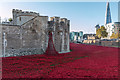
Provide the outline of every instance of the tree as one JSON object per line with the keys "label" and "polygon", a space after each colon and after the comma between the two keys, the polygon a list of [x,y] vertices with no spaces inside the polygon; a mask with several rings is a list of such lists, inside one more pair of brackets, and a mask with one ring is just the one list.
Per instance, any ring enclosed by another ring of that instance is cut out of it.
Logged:
{"label": "tree", "polygon": [[12,21],[14,20],[11,18],[8,19],[10,23]]}
{"label": "tree", "polygon": [[115,33],[111,33],[113,34],[109,37],[112,39],[114,39],[115,35]]}
{"label": "tree", "polygon": [[99,38],[103,37],[103,38],[107,37],[108,33],[107,34],[106,30],[104,26],[101,26],[96,32],[97,37]]}
{"label": "tree", "polygon": [[96,32],[96,36],[99,38],[101,38],[101,29],[99,28]]}
{"label": "tree", "polygon": [[115,39],[120,38],[120,33],[115,33],[117,34],[113,33],[112,34],[110,37],[111,39]]}

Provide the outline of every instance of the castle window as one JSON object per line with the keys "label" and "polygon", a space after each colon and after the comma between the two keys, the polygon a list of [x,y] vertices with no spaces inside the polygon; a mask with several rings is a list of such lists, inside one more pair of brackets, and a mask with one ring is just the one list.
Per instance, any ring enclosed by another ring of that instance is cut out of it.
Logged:
{"label": "castle window", "polygon": [[21,17],[19,17],[19,21],[21,21]]}

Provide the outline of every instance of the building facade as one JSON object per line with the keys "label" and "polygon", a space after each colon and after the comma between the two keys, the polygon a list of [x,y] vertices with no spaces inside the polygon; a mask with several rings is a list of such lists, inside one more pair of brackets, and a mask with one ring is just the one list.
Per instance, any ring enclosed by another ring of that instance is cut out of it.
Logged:
{"label": "building facade", "polygon": [[112,22],[110,10],[109,2],[107,2],[106,14],[105,19],[105,25],[104,25],[106,29],[106,30],[108,33],[108,34],[107,38],[110,39],[110,38],[114,32],[115,34],[118,33],[120,34],[120,22]]}
{"label": "building facade", "polygon": [[106,11],[105,20],[105,24],[112,23],[111,14],[110,9],[110,5],[108,1],[107,4]]}
{"label": "building facade", "polygon": [[82,42],[83,38],[83,31],[78,31],[80,32],[71,32],[70,35],[70,41]]}
{"label": "building facade", "polygon": [[[48,33],[48,29],[51,25],[54,29],[53,36],[53,40],[56,51],[59,51],[57,52],[62,53],[69,52],[69,34],[70,20],[65,19],[63,18],[53,17],[54,20],[48,21],[48,16],[40,16],[39,14],[32,12],[22,12],[22,10],[17,10],[13,9],[13,13],[16,13],[14,14],[13,15],[13,22],[10,24],[0,24],[1,32],[0,30],[2,37],[1,36],[2,42],[2,56],[6,57],[9,56],[20,56],[34,54],[44,54],[47,48],[48,44],[48,38],[49,40]],[[27,17],[28,16],[30,17]]]}
{"label": "building facade", "polygon": [[114,22],[113,26],[114,26],[112,30],[115,34],[118,33],[120,34],[120,22]]}
{"label": "building facade", "polygon": [[91,43],[95,43],[96,35],[97,34],[84,34],[83,36],[84,40],[83,43],[87,43],[87,44]]}

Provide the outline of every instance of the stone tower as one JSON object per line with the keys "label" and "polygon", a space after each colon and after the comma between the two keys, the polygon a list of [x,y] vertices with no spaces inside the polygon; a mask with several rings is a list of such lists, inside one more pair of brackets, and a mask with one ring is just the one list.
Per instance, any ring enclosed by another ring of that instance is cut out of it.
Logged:
{"label": "stone tower", "polygon": [[70,52],[69,51],[69,34],[70,20],[67,20],[67,18],[62,18],[58,17],[54,16],[56,17],[51,17],[50,20],[51,20],[49,24],[52,24],[53,26],[53,42],[55,46],[57,52],[58,51],[60,53]]}
{"label": "stone tower", "polygon": [[40,16],[39,13],[34,12],[24,11],[16,9],[14,9],[12,10],[13,16],[13,20],[12,24],[15,25],[21,25],[36,17],[39,16]]}
{"label": "stone tower", "polygon": [[109,2],[107,2],[106,12],[105,19],[105,24],[112,23],[110,10]]}

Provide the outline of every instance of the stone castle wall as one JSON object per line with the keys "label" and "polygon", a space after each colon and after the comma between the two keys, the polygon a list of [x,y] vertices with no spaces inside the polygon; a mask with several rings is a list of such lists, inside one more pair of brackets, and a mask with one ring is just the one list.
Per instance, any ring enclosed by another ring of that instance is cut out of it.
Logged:
{"label": "stone castle wall", "polygon": [[32,12],[24,11],[16,9],[13,9],[12,14],[13,12],[13,20],[12,24],[15,25],[21,25],[25,23],[33,18],[40,15],[38,14],[40,13]]}
{"label": "stone castle wall", "polygon": [[2,57],[2,26],[0,24],[0,57]]}
{"label": "stone castle wall", "polygon": [[[2,55],[6,57],[9,56],[20,56],[34,54],[44,54],[45,50],[46,51],[48,44],[48,39],[49,39],[48,34],[48,30],[51,26],[53,29],[53,41],[56,51],[59,51],[57,52],[62,53],[69,52],[69,33],[70,21],[65,18],[55,17],[51,17],[51,21],[48,21],[48,16],[41,16],[37,13],[31,12],[24,12],[21,10],[14,10],[13,8],[13,24],[11,25],[0,25],[2,30],[0,31],[2,36],[1,38],[2,40]],[[17,21],[20,20],[22,21]],[[4,35],[5,33],[5,37]]]}
{"label": "stone castle wall", "polygon": [[55,22],[53,23],[54,33],[53,34],[54,38],[53,38],[56,50],[59,52],[69,52],[69,22],[70,24],[69,20],[68,20],[65,18],[55,17],[51,17],[51,21]]}
{"label": "stone castle wall", "polygon": [[[7,46],[5,47],[6,51],[5,52],[5,56],[19,56],[23,55],[36,54],[43,54],[47,47],[48,36],[44,33],[46,33],[45,31],[46,27],[47,29],[48,17],[38,16],[40,17],[37,17],[24,24],[21,26],[8,26],[2,25],[3,33],[6,33],[6,36],[5,37],[7,41]],[[4,43],[4,38],[2,43],[4,44]],[[3,49],[4,47],[4,46],[3,44]],[[4,52],[3,53],[4,55]]]}

